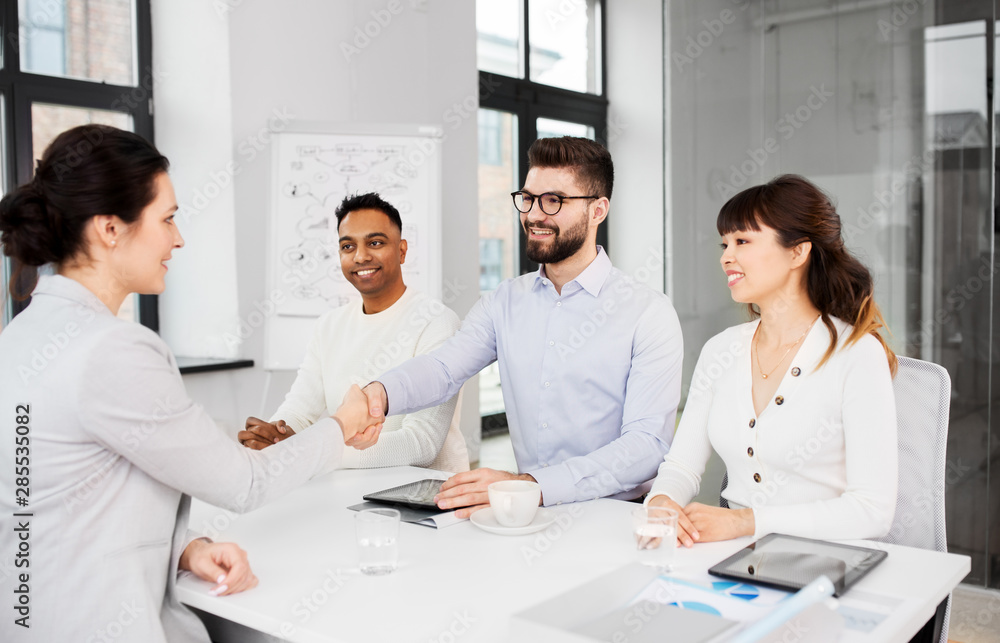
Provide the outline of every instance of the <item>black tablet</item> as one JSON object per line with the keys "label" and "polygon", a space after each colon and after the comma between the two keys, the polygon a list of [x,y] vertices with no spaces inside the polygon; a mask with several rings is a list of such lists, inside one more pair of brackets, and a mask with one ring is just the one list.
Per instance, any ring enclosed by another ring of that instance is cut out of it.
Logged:
{"label": "black tablet", "polygon": [[433,500],[434,496],[439,492],[444,480],[434,479],[426,479],[364,495],[363,499],[368,501],[426,509],[438,509]]}
{"label": "black tablet", "polygon": [[742,580],[786,590],[799,590],[820,575],[826,575],[833,583],[836,596],[840,596],[848,589],[887,557],[888,553],[880,550],[779,534],[770,534],[734,554],[708,570],[712,575]]}

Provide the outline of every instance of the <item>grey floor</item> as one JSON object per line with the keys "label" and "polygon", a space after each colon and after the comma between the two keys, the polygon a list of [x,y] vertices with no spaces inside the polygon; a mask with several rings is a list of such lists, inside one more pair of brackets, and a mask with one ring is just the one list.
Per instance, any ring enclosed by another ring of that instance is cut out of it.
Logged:
{"label": "grey floor", "polygon": [[[1000,643],[1000,592],[963,584],[958,587],[953,594],[949,639],[958,643]],[[517,470],[509,435],[505,434],[482,439],[480,461],[473,466],[512,471]],[[721,461],[714,454],[703,477],[702,492],[695,500],[706,504],[717,504],[719,487],[724,469]]]}

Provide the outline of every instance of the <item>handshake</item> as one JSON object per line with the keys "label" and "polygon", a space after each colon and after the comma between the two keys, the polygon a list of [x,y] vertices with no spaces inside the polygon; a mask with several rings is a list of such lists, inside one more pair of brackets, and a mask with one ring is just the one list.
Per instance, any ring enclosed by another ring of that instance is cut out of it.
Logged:
{"label": "handshake", "polygon": [[[385,411],[387,407],[387,396],[384,388],[380,382],[372,382],[363,389],[356,385],[352,385],[346,394],[341,405],[332,416],[339,424],[343,433],[345,445],[361,450],[369,448],[377,443],[385,418]],[[251,449],[260,450],[290,437],[296,433],[282,420],[276,420],[273,424],[254,417],[248,417],[244,430],[238,433],[238,439],[241,444]]]}

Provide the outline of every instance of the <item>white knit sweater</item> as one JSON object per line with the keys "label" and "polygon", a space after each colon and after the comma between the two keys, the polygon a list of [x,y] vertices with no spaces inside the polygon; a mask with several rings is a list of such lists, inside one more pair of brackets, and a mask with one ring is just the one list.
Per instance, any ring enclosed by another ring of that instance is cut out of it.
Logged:
{"label": "white knit sweater", "polygon": [[[320,317],[293,386],[270,421],[282,419],[297,432],[338,409],[350,384],[367,385],[385,371],[414,356],[430,352],[455,333],[460,325],[457,315],[438,301],[409,288],[389,309],[373,314],[364,314],[361,300],[337,308]],[[377,444],[365,450],[345,449],[341,466],[347,468],[365,468],[409,465],[427,467],[450,472],[466,471],[470,468],[466,446],[458,425],[460,393],[441,405],[416,412],[387,418]]]}

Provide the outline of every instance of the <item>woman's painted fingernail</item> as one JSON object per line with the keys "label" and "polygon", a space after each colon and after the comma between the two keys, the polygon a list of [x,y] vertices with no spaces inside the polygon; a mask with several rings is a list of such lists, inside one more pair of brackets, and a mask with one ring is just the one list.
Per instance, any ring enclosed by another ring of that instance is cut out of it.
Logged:
{"label": "woman's painted fingernail", "polygon": [[209,594],[213,596],[217,596],[223,593],[228,589],[228,585],[221,585],[209,591]]}
{"label": "woman's painted fingernail", "polygon": [[221,584],[225,578],[226,575],[224,573],[219,575],[216,581],[217,584]]}

